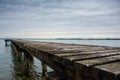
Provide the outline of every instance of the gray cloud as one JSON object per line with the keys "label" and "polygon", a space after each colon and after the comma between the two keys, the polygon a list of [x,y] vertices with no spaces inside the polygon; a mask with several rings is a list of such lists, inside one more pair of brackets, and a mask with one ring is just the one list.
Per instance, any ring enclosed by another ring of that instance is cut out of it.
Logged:
{"label": "gray cloud", "polygon": [[[119,11],[120,4],[119,6],[120,2],[119,0],[68,0],[70,1],[66,0],[0,0],[0,36],[4,37],[4,35],[10,35],[9,33],[11,33],[11,35],[20,35],[22,34],[23,37],[25,37],[24,35],[27,34],[32,35],[32,33],[39,34],[40,34],[40,32],[46,33],[47,32],[53,32],[53,36],[55,34],[56,37],[60,35],[61,34],[67,34],[74,37],[77,33],[78,36],[76,37],[80,37],[82,36],[78,34],[84,34],[86,35],[90,33],[93,34],[100,34],[107,37],[112,37],[112,33],[114,38],[116,33],[119,38],[118,34],[119,35],[120,34],[119,29],[120,31],[120,9]],[[64,35],[63,35],[63,37],[68,37]],[[95,36],[91,36],[89,37],[93,37]]]}

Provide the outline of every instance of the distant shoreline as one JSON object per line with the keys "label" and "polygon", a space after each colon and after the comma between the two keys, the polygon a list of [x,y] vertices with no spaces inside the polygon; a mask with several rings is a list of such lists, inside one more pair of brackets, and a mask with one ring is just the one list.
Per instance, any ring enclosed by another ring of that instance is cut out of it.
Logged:
{"label": "distant shoreline", "polygon": [[120,40],[120,38],[58,38],[58,40]]}
{"label": "distant shoreline", "polygon": [[17,39],[30,40],[120,40],[120,38],[0,38],[1,39]]}

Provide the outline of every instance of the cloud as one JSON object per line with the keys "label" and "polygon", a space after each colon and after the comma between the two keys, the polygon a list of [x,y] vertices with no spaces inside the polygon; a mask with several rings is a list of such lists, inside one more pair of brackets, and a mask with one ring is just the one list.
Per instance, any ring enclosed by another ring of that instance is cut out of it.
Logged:
{"label": "cloud", "polygon": [[[104,36],[105,34],[109,37],[110,36],[106,34],[114,34],[113,36],[114,38],[115,34],[120,34],[119,32],[120,28],[120,22],[119,24],[120,18],[120,11],[119,9],[120,5],[120,1],[118,0],[108,0],[63,0],[0,0],[0,36],[9,35],[10,32],[12,36],[13,35],[21,35],[21,33],[23,37],[28,37],[25,35],[29,34],[32,35],[36,35],[40,32],[44,33],[49,32],[53,32],[53,34],[56,37],[60,35],[68,35],[65,33],[67,33],[72,37],[74,37],[76,35],[83,34],[84,33],[85,35],[90,34],[88,33],[94,34],[98,33]],[[82,35],[78,36],[80,37]],[[93,37],[92,34],[91,37]],[[24,36],[23,34],[24,32]]]}

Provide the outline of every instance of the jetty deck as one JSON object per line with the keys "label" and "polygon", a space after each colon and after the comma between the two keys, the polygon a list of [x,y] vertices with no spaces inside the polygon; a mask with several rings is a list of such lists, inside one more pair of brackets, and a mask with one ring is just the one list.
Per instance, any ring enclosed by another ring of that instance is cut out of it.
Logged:
{"label": "jetty deck", "polygon": [[24,54],[28,54],[37,58],[38,59],[43,63],[44,63],[44,66],[43,70],[46,71],[45,66],[46,65],[47,65],[53,69],[56,73],[60,75],[62,79],[60,80],[120,80],[120,48],[118,47],[99,46],[94,45],[90,45],[72,44],[57,43],[51,42],[38,42],[34,41],[16,40],[12,40],[12,44],[17,50],[18,51],[22,51],[26,53]]}

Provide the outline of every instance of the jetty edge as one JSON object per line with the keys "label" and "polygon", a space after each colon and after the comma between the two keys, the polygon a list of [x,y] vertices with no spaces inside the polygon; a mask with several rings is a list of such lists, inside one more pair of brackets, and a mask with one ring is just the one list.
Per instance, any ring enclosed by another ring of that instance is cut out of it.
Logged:
{"label": "jetty edge", "polygon": [[28,74],[29,74],[29,60],[33,57],[35,57],[42,62],[42,65],[43,75],[49,76],[47,72],[47,67],[45,66],[48,66],[53,69],[56,74],[61,78],[53,80],[120,80],[120,48],[118,47],[101,46],[91,45],[73,44],[69,44],[50,42],[41,42],[22,40],[11,40],[11,44],[14,48],[14,50],[19,57],[20,57],[19,54],[24,53],[25,58],[25,73]]}

